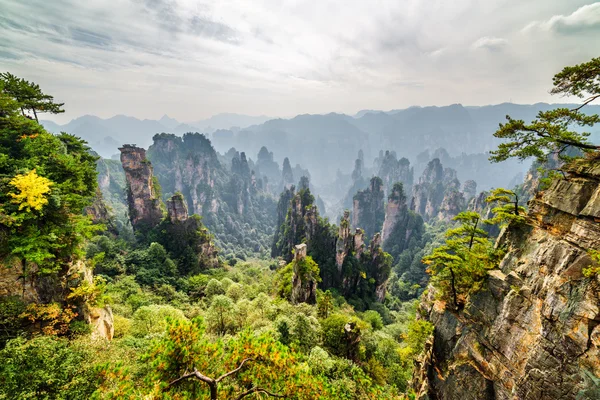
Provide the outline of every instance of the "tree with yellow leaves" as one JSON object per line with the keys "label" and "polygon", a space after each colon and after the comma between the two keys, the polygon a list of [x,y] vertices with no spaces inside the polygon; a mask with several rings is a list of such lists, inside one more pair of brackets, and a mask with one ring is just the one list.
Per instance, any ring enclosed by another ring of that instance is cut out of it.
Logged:
{"label": "tree with yellow leaves", "polygon": [[9,193],[9,196],[13,198],[12,202],[19,205],[18,209],[21,210],[25,209],[28,213],[33,209],[40,212],[44,205],[48,204],[48,200],[45,196],[51,191],[50,187],[53,183],[52,181],[44,177],[37,175],[36,170],[32,169],[29,173],[16,175],[9,183],[10,185],[15,187],[20,193]]}

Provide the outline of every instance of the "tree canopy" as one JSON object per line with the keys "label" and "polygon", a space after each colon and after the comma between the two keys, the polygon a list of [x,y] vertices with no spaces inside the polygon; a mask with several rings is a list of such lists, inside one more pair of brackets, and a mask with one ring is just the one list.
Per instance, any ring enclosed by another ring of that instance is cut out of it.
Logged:
{"label": "tree canopy", "polygon": [[[54,135],[48,132],[38,123],[24,116],[20,110],[38,106],[23,98],[14,85],[27,86],[23,81],[9,74],[2,74],[0,81],[0,258],[4,260],[13,257],[19,260],[25,269],[31,263],[36,264],[40,273],[51,273],[80,254],[80,245],[85,237],[91,233],[93,228],[89,220],[83,216],[83,209],[90,204],[97,186],[95,164],[96,158],[83,140],[65,133]],[[39,87],[27,82],[33,90]]]}
{"label": "tree canopy", "polygon": [[542,164],[550,154],[555,153],[562,157],[565,152],[571,148],[575,148],[585,152],[599,150],[600,146],[592,143],[588,140],[590,133],[581,131],[592,126],[600,121],[600,115],[587,115],[581,112],[584,107],[600,98],[600,58],[595,58],[590,61],[574,66],[566,67],[553,78],[554,86],[550,93],[568,96],[576,96],[584,100],[581,105],[573,109],[561,108],[539,112],[537,118],[530,123],[507,116],[507,122],[500,125],[494,136],[505,140],[497,149],[491,152],[490,160],[494,162],[500,162],[513,157],[523,160],[533,156]]}
{"label": "tree canopy", "polygon": [[64,103],[55,103],[53,96],[43,93],[39,85],[16,76],[8,72],[0,73],[0,83],[2,90],[16,101],[16,106],[20,109],[23,116],[26,116],[26,111],[33,113],[35,120],[38,121],[38,113],[49,113],[56,114],[65,112],[63,108]]}

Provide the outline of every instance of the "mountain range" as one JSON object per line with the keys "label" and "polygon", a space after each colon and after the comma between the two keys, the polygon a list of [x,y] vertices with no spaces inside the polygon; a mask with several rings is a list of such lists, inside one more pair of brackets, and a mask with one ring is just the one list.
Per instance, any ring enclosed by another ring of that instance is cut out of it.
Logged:
{"label": "mountain range", "polygon": [[[122,115],[104,119],[90,115],[83,116],[61,126],[49,121],[41,122],[51,132],[64,131],[82,137],[103,157],[108,158],[118,153],[117,147],[125,143],[133,143],[146,148],[152,144],[152,138],[156,133],[167,132],[179,135],[188,132],[199,132],[207,134],[217,151],[224,153],[233,147],[253,158],[265,144],[279,158],[274,161],[281,163],[285,155],[289,156],[292,165],[315,166],[310,170],[312,183],[318,186],[327,186],[341,173],[351,172],[359,151],[365,160],[374,160],[381,150],[389,150],[409,159],[413,165],[418,165],[418,159],[430,158],[426,155],[442,149],[459,164],[466,155],[477,155],[480,160],[474,167],[472,161],[457,169],[461,180],[476,179],[483,174],[492,174],[497,178],[490,185],[507,185],[518,175],[524,173],[530,165],[512,161],[496,166],[487,163],[487,153],[500,142],[492,135],[507,115],[527,121],[534,119],[539,112],[559,107],[574,108],[575,104],[555,104],[539,103],[531,105],[502,104],[476,107],[457,104],[447,106],[415,107],[388,111],[374,110],[363,110],[352,116],[344,114],[305,114],[286,119],[270,119],[264,116],[255,117],[236,114],[220,114],[205,120],[183,123],[166,115],[158,120],[139,119]],[[600,113],[600,106],[588,106],[587,113]],[[598,128],[592,134],[592,140],[597,142],[600,138]]]}

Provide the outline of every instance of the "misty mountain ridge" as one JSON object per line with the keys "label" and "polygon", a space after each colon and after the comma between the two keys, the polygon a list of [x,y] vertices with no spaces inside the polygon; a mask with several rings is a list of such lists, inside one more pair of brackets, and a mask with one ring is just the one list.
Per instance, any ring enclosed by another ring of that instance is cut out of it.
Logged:
{"label": "misty mountain ridge", "polygon": [[[446,106],[410,107],[405,109],[388,111],[364,110],[353,116],[338,113],[318,114],[301,114],[289,119],[245,116],[237,114],[220,114],[205,120],[187,124],[165,115],[159,120],[139,119],[122,114],[106,119],[87,114],[61,126],[49,121],[41,121],[52,132],[65,131],[81,137],[99,154],[107,159],[118,152],[118,147],[125,143],[133,143],[146,148],[151,145],[153,134],[167,132],[179,135],[188,132],[202,132],[209,137],[217,151],[224,154],[233,147],[254,157],[265,144],[274,153],[279,164],[287,154],[292,164],[309,167],[313,184],[324,187],[323,194],[327,196],[326,189],[340,172],[345,174],[352,171],[357,154],[362,151],[365,160],[374,160],[381,150],[389,150],[409,159],[416,168],[416,173],[425,166],[418,160],[428,160],[440,148],[452,158],[460,180],[473,179],[483,184],[481,177],[491,175],[497,178],[486,182],[490,187],[507,186],[516,175],[525,173],[529,165],[512,160],[499,164],[489,164],[486,154],[500,143],[492,134],[506,115],[527,121],[534,119],[538,112],[558,107],[574,108],[575,104],[556,104],[538,103],[530,105],[504,103],[479,107],[456,104]],[[600,106],[588,106],[590,113],[600,113]],[[593,137],[600,133],[594,130]]]}

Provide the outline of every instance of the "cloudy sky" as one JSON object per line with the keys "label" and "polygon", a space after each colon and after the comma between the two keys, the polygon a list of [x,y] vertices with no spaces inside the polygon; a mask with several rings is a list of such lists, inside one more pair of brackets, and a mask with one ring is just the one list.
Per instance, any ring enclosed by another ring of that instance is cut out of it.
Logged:
{"label": "cloudy sky", "polygon": [[552,76],[563,66],[585,61],[600,55],[600,2],[573,0],[395,0],[225,0],[213,1],[181,0],[0,0],[0,68],[34,81],[66,105],[67,113],[54,119],[62,123],[86,113],[106,117],[121,114],[156,119],[166,113],[186,122],[225,112],[288,117],[299,113],[355,112],[361,109],[391,109],[417,105],[480,105],[510,101],[529,104],[538,101],[559,102],[565,99],[549,97]]}

